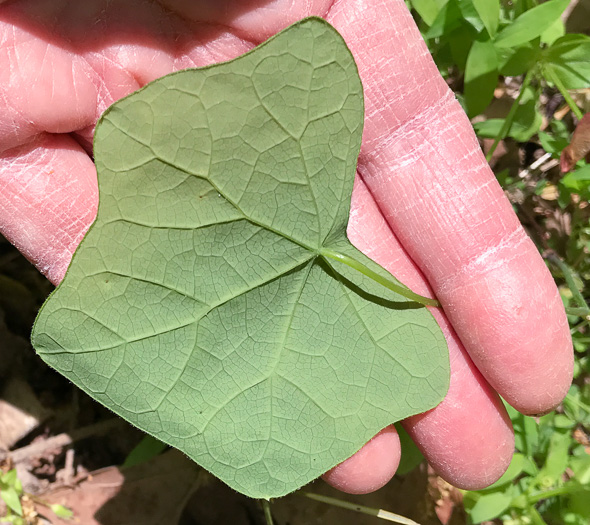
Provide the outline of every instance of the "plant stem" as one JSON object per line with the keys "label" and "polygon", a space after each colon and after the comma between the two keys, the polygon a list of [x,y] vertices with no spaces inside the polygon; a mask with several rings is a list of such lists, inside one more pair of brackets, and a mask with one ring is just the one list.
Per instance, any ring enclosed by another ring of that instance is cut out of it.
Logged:
{"label": "plant stem", "polygon": [[568,397],[568,402],[575,403],[578,407],[587,412],[590,413],[590,405],[587,404],[573,397]]}
{"label": "plant stem", "polygon": [[573,315],[580,315],[584,317],[590,314],[590,308],[582,295],[575,282],[571,271],[566,263],[553,252],[546,253],[544,257],[560,269],[562,273],[567,285],[572,293],[573,298],[578,305],[580,311],[583,311],[583,314],[576,313]]}
{"label": "plant stem", "polygon": [[387,521],[398,523],[404,525],[419,525],[418,523],[410,519],[388,511],[383,510],[352,503],[338,499],[313,493],[303,492],[301,494],[311,499],[332,505],[364,514],[377,517]]}
{"label": "plant stem", "polygon": [[267,525],[273,525],[273,521],[271,512],[270,508],[270,504],[269,500],[263,499],[261,501]]}
{"label": "plant stem", "polygon": [[407,298],[408,299],[426,306],[440,307],[440,303],[436,300],[422,296],[413,292],[404,286],[386,278],[372,270],[358,261],[346,255],[326,249],[321,251],[321,255],[325,258],[329,258],[345,264],[373,280],[379,284]]}
{"label": "plant stem", "polygon": [[576,116],[578,120],[581,120],[583,116],[582,112],[572,98],[568,91],[563,84],[557,75],[555,75],[550,69],[546,69],[545,73],[549,80],[554,83],[564,98],[571,110]]}
{"label": "plant stem", "polygon": [[590,317],[590,310],[583,308],[569,307],[565,308],[567,316],[568,315],[573,315],[581,317],[585,319],[586,320],[590,320],[589,315]]}
{"label": "plant stem", "polygon": [[567,484],[561,487],[549,490],[544,491],[527,496],[527,502],[531,505],[545,499],[552,497],[576,493],[579,492],[590,492],[590,490],[581,485],[575,484]]}
{"label": "plant stem", "polygon": [[547,525],[545,521],[543,519],[541,515],[535,507],[531,506],[526,509],[527,510],[532,521],[534,525]]}
{"label": "plant stem", "polygon": [[533,70],[529,70],[524,79],[517,97],[513,103],[500,131],[488,153],[485,160],[490,161],[500,141],[506,137],[511,127],[517,110],[520,104],[520,101],[531,82],[533,75]]}
{"label": "plant stem", "polygon": [[[588,325],[590,325],[590,316],[586,316],[582,321],[570,329],[570,332],[573,336],[576,332],[581,331],[581,329]],[[590,338],[585,338],[586,342],[590,342]],[[567,310],[566,308],[566,312],[567,314]]]}

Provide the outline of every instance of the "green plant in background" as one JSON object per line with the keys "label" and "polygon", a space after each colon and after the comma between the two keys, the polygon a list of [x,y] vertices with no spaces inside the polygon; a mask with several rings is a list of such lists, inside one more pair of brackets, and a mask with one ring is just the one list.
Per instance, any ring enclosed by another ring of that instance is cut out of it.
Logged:
{"label": "green plant in background", "polygon": [[21,498],[23,495],[23,489],[20,480],[18,479],[16,469],[12,469],[0,476],[0,496],[6,505],[6,514],[1,518],[4,522],[16,525],[24,525],[23,510],[21,503]]}
{"label": "green plant in background", "polygon": [[587,451],[587,444],[577,442],[584,433],[575,430],[590,425],[589,389],[584,392],[574,385],[564,402],[564,413],[551,413],[536,420],[519,414],[512,407],[507,407],[514,426],[517,450],[507,471],[495,484],[485,490],[474,492],[464,492],[464,506],[472,521],[476,523],[500,517],[508,524],[542,524],[547,522],[580,525],[587,525],[590,521],[590,456]]}
{"label": "green plant in background", "polygon": [[[49,504],[41,499],[24,491],[21,481],[18,477],[16,469],[11,469],[0,476],[0,497],[4,502],[6,506],[6,511],[4,516],[0,516],[0,523],[9,523],[15,525],[26,525],[31,522],[26,516],[22,502],[28,499],[29,503],[34,502],[41,506],[49,509],[57,517],[67,520],[73,518],[73,512],[68,508],[59,504]],[[29,514],[36,518],[37,512],[31,508]]]}
{"label": "green plant in background", "polygon": [[[583,34],[566,34],[562,16],[569,0],[515,0],[511,2],[496,0],[411,0],[406,3],[411,8],[429,48],[441,72],[453,87],[470,118],[479,137],[495,139],[488,153],[488,161],[501,140],[509,137],[517,142],[535,141],[553,158],[558,159],[571,140],[572,131],[565,122],[553,119],[542,132],[541,94],[548,91],[559,92],[575,117],[581,120],[582,112],[575,103],[570,90],[590,88],[590,37]],[[575,351],[575,372],[574,383],[562,405],[554,413],[538,418],[526,417],[507,407],[514,426],[517,451],[508,470],[500,480],[486,490],[464,493],[464,506],[472,523],[500,518],[507,524],[548,523],[582,525],[590,524],[590,355],[590,314],[587,283],[590,278],[590,228],[588,200],[590,196],[590,166],[581,159],[573,170],[555,182],[556,199],[542,204],[551,212],[567,218],[570,230],[568,235],[547,235],[547,229],[541,226],[536,241],[558,283],[568,314]],[[544,190],[552,183],[543,173],[527,168],[528,176],[513,177],[507,170],[496,174],[507,193],[520,192],[523,201],[529,200],[538,204]],[[495,91],[505,77],[516,77],[514,101],[504,118],[486,118],[481,115],[493,100]],[[532,220],[542,221],[542,216]]]}
{"label": "green plant in background", "polygon": [[525,75],[520,90],[506,118],[485,120],[474,125],[478,136],[497,139],[487,156],[492,154],[499,140],[509,136],[519,141],[529,140],[539,131],[542,121],[538,103],[540,91],[546,84],[557,88],[579,119],[582,115],[567,91],[590,86],[590,38],[582,34],[566,34],[561,17],[570,0],[552,0],[542,3],[532,0],[516,0],[510,3],[497,0],[411,0],[411,6],[419,16],[419,26],[441,72],[445,77],[454,76],[463,78],[464,86],[461,100],[469,116],[474,117],[482,113],[492,100],[500,77]]}

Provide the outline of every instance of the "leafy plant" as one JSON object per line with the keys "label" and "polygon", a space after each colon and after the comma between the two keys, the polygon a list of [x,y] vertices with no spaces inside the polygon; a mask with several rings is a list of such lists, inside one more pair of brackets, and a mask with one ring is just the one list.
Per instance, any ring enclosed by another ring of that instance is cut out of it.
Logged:
{"label": "leafy plant", "polygon": [[590,37],[582,34],[566,34],[561,17],[570,0],[551,0],[541,3],[534,1],[517,0],[510,3],[502,3],[498,0],[412,0],[411,5],[417,14],[420,27],[438,66],[444,76],[462,77],[464,82],[461,99],[469,116],[473,117],[482,113],[492,100],[500,76],[514,76],[525,75],[518,94],[507,117],[479,122],[473,125],[479,136],[497,139],[487,155],[489,159],[502,138],[511,137],[519,141],[527,141],[539,131],[542,121],[539,111],[539,94],[544,85],[554,86],[560,91],[579,119],[582,115],[567,90],[590,86]]}
{"label": "leafy plant", "polygon": [[0,517],[1,523],[10,523],[14,525],[27,525],[30,521],[27,516],[37,516],[37,513],[33,510],[24,511],[22,502],[27,501],[30,505],[33,501],[41,505],[48,508],[58,517],[65,519],[69,519],[73,517],[73,513],[70,509],[59,504],[48,504],[35,496],[24,492],[21,481],[18,477],[16,469],[12,469],[0,476],[0,496],[6,505],[6,511],[5,515]]}
{"label": "leafy plant", "polygon": [[349,456],[387,424],[436,406],[446,392],[449,378],[447,344],[431,314],[419,304],[437,304],[413,293],[351,245],[345,234],[363,122],[362,87],[352,55],[337,32],[321,19],[306,19],[241,57],[228,63],[172,74],[151,84],[107,109],[96,129],[94,153],[99,176],[100,201],[97,219],[78,249],[65,278],[40,311],[33,333],[33,343],[42,358],[103,404],[137,426],[181,450],[237,490],[254,497],[268,498],[282,495],[307,483]]}
{"label": "leafy plant", "polygon": [[5,522],[17,525],[24,525],[23,515],[23,511],[21,503],[21,498],[23,494],[23,489],[20,480],[18,479],[16,469],[12,469],[0,476],[0,496],[6,505],[7,510],[5,516],[1,518]]}
{"label": "leafy plant", "polygon": [[539,419],[538,424],[533,418],[525,417],[507,406],[514,426],[517,450],[507,471],[494,485],[482,491],[465,493],[464,505],[473,522],[477,523],[500,517],[507,523],[546,523],[540,515],[551,516],[560,523],[587,524],[590,519],[590,457],[585,450],[585,446],[574,439],[576,426],[590,424],[590,406],[580,399],[580,392],[574,387],[567,397],[564,405],[574,406],[575,413],[567,414],[552,413]]}

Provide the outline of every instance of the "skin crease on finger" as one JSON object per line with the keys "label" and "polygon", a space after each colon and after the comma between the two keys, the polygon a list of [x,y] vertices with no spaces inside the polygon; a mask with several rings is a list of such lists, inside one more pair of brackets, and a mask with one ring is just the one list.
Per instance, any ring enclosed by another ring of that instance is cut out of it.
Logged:
{"label": "skin crease on finger", "polygon": [[[519,226],[482,160],[468,123],[447,92],[402,1],[340,1],[330,10],[330,2],[260,1],[256,2],[208,3],[208,21],[223,25],[203,25],[196,19],[185,21],[178,14],[192,2],[162,0],[172,12],[159,10],[153,2],[111,2],[108,13],[97,0],[81,4],[64,1],[52,3],[28,0],[14,1],[0,10],[0,41],[9,54],[0,56],[0,64],[10,64],[9,84],[0,83],[0,116],[0,144],[0,189],[4,203],[20,195],[20,217],[37,217],[36,228],[20,228],[9,207],[0,205],[0,226],[10,239],[55,282],[60,281],[79,239],[67,225],[69,220],[82,235],[91,222],[87,212],[95,207],[95,173],[91,162],[72,170],[74,156],[85,152],[74,140],[52,154],[53,181],[42,199],[29,199],[26,191],[3,183],[24,177],[32,182],[20,182],[26,187],[37,187],[37,173],[14,163],[14,150],[9,155],[6,148],[31,144],[40,131],[69,132],[89,151],[94,121],[109,104],[152,78],[173,70],[232,58],[295,20],[311,14],[324,15],[342,32],[357,60],[365,86],[367,105],[364,141],[359,168],[386,219],[430,281],[457,330],[486,375],[517,406],[528,412],[546,411],[564,395],[571,375],[571,345],[562,312],[556,302],[555,287],[530,243],[514,234],[502,243],[502,231],[516,232]],[[453,451],[480,445],[463,443],[463,448],[452,449],[458,434],[443,433],[443,422],[461,405],[450,401],[439,421],[439,435],[423,436],[422,449],[438,449],[438,466],[450,479],[470,462]],[[41,61],[35,70],[16,56],[20,45],[11,44],[10,39],[23,44],[32,56],[35,52],[70,62],[72,74],[58,80]],[[21,103],[22,86],[37,87],[45,97],[52,82],[60,82],[60,96],[44,105]],[[67,180],[68,191],[77,197],[67,209],[51,205],[62,198],[60,180]],[[454,414],[459,425],[479,416],[468,411]],[[76,35],[86,36],[92,45],[76,52]],[[37,211],[47,207],[54,209],[55,221],[45,221]],[[511,442],[504,428],[491,440],[499,445]],[[525,247],[522,261],[514,259],[515,240]],[[427,413],[413,427],[425,429],[434,412]],[[43,238],[61,238],[53,252]],[[537,363],[531,348],[540,346],[544,358]],[[419,227],[425,217],[434,221],[425,233]],[[97,27],[87,25],[98,12],[101,18]],[[528,265],[534,269],[529,280],[521,269]],[[545,333],[535,334],[532,323],[541,324]],[[93,91],[92,103],[88,104],[84,90]],[[367,488],[377,486],[374,479],[365,479]],[[43,24],[43,20],[59,20],[59,25]],[[70,23],[62,22],[61,13],[68,13]],[[362,490],[362,475],[354,490]],[[414,191],[423,197],[418,200],[411,196]],[[485,473],[479,481],[495,477]],[[66,27],[77,27],[70,36]],[[382,458],[382,447],[373,457]],[[84,16],[87,23],[73,23]],[[114,20],[126,20],[122,28]],[[37,107],[40,115],[29,113]],[[542,392],[533,389],[542,384]]]}

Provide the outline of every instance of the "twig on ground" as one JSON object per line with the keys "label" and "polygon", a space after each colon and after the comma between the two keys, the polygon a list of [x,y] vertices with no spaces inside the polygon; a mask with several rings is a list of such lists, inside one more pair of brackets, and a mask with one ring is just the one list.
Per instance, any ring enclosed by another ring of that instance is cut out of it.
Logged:
{"label": "twig on ground", "polygon": [[0,452],[0,462],[10,459],[13,464],[17,464],[35,456],[41,455],[48,450],[67,447],[78,441],[106,433],[125,423],[124,420],[117,418],[107,420],[75,430],[69,433],[63,433],[18,449],[13,451],[5,452]]}

